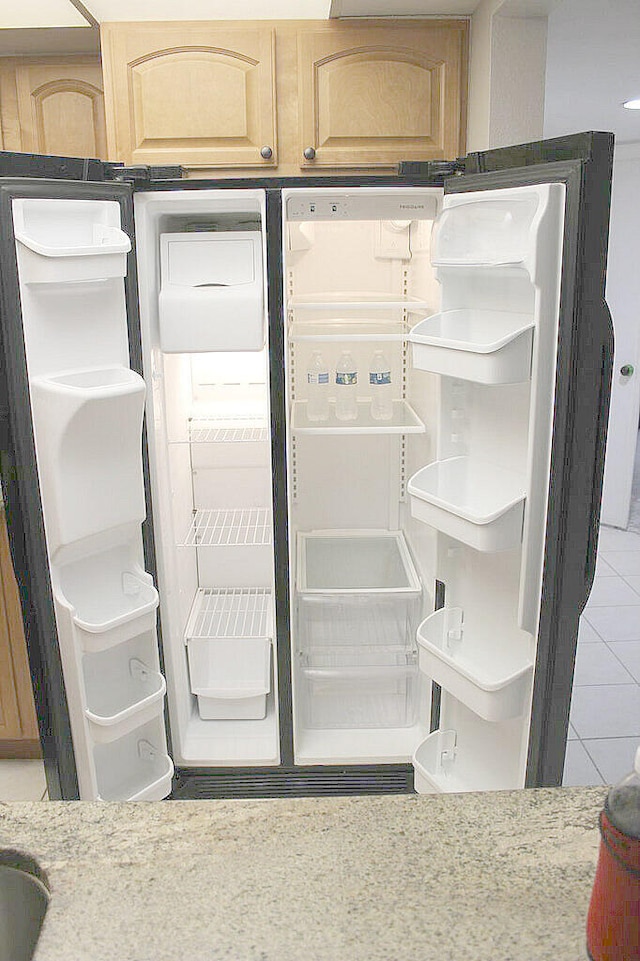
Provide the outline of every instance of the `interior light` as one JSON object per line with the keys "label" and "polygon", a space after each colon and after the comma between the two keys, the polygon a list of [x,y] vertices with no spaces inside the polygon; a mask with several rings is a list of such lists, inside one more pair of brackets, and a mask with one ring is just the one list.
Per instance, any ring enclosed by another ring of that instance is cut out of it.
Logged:
{"label": "interior light", "polygon": [[640,110],[640,98],[636,99],[632,99],[624,102],[622,106],[628,109],[633,109]]}

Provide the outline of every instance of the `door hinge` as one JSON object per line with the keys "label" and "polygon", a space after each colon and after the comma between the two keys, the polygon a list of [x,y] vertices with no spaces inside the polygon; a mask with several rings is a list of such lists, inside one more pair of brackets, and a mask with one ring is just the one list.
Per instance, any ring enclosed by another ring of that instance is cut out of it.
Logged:
{"label": "door hinge", "polygon": [[442,182],[448,177],[460,175],[465,172],[465,158],[459,158],[455,160],[421,161],[401,161],[398,166],[398,175],[415,179]]}
{"label": "door hinge", "polygon": [[104,166],[106,179],[122,182],[127,181],[140,184],[156,181],[179,180],[186,176],[186,169],[179,165],[168,165],[160,166],[138,165],[127,166],[122,164],[109,164]]}

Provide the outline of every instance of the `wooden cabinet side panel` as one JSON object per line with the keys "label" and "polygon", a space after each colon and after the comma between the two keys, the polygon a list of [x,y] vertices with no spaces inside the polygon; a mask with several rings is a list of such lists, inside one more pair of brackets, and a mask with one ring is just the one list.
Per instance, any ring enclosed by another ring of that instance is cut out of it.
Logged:
{"label": "wooden cabinet side panel", "polygon": [[[12,564],[4,511],[2,507],[0,514],[0,698],[2,704],[2,718],[0,722],[0,740],[20,740],[28,742],[37,748],[38,732],[29,662],[23,628],[22,613],[17,585]],[[35,753],[30,749],[29,754]]]}
{"label": "wooden cabinet side panel", "polygon": [[[179,163],[189,167],[271,167],[277,164],[275,85],[275,34],[272,27],[243,25],[200,23],[104,24],[101,32],[104,68],[109,157],[129,163]],[[261,156],[263,146],[271,149],[271,156]]]}

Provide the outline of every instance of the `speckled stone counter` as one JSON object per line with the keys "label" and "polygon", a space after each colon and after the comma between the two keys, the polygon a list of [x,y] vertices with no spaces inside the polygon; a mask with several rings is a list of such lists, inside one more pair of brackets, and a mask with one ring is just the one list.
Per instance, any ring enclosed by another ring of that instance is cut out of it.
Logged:
{"label": "speckled stone counter", "polygon": [[17,847],[34,854],[48,875],[52,897],[36,955],[37,961],[361,961],[552,961],[585,959],[585,920],[598,850],[597,816],[607,791],[599,788],[507,792],[469,795],[112,804],[67,802],[0,805],[0,847]]}

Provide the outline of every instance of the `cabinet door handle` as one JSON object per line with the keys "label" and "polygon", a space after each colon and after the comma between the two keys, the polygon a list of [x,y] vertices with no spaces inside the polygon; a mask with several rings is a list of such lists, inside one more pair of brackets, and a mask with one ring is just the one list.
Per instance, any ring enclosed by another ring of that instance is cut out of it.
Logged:
{"label": "cabinet door handle", "polygon": [[305,148],[303,154],[305,159],[310,161],[315,159],[316,155],[316,150],[312,146],[308,146],[310,147]]}
{"label": "cabinet door handle", "polygon": [[629,377],[634,374],[634,369],[633,365],[629,364],[624,364],[620,369],[620,374],[624,377]]}
{"label": "cabinet door handle", "polygon": [[261,148],[260,153],[261,157],[266,160],[270,160],[273,155],[273,151],[271,147],[266,145]]}

